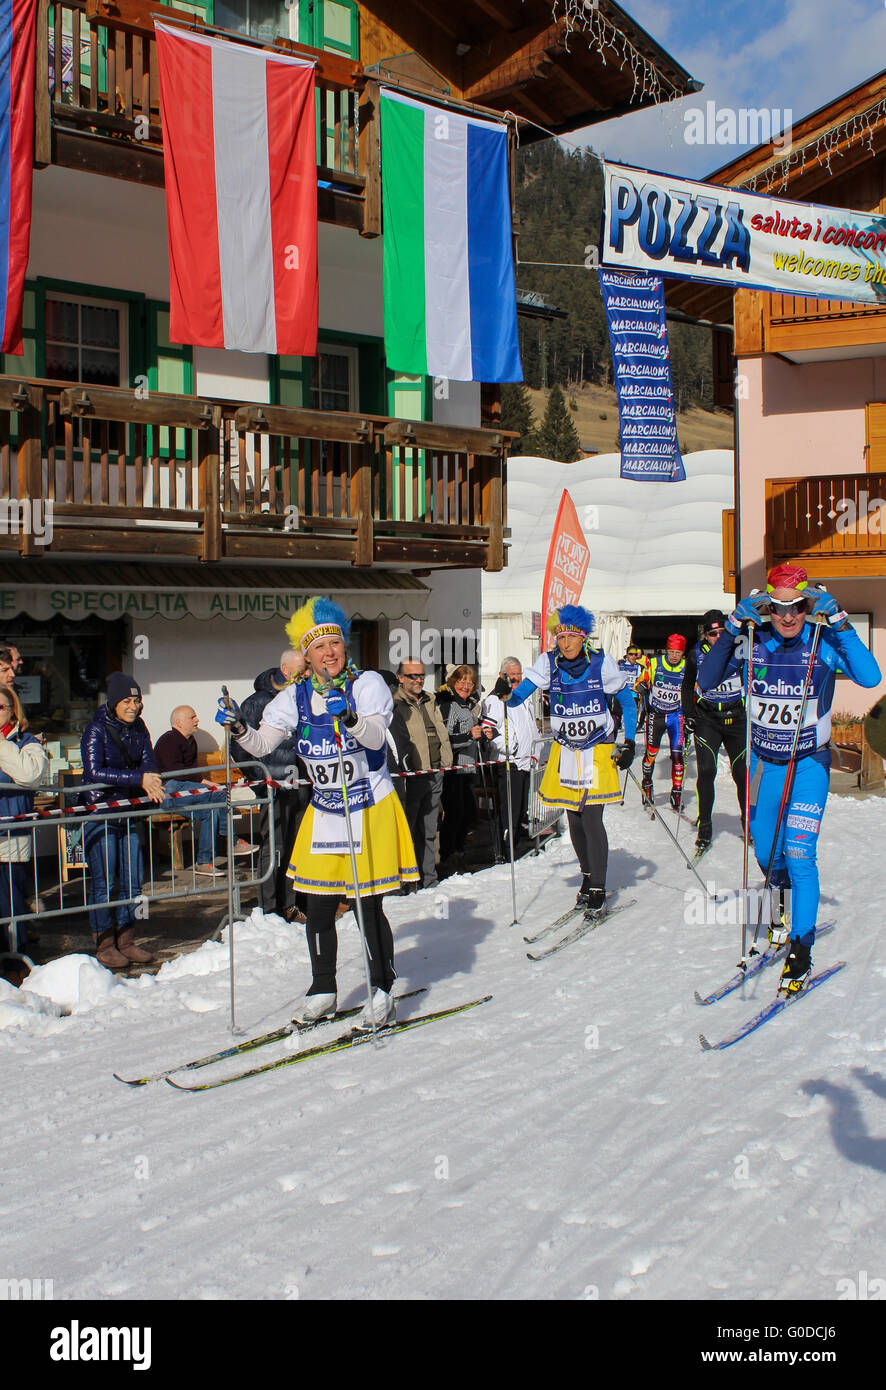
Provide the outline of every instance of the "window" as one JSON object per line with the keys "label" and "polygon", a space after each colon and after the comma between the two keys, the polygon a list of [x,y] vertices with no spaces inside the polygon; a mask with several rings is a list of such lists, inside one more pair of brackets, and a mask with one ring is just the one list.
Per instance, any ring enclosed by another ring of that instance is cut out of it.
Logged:
{"label": "window", "polygon": [[311,375],[308,396],[308,407],[317,410],[341,412],[351,412],[357,410],[357,376],[358,354],[356,348],[337,345],[318,344],[318,356],[310,360]]}
{"label": "window", "polygon": [[277,35],[290,36],[289,6],[282,0],[215,0],[214,11],[214,24],[218,27],[266,41],[273,40]]}
{"label": "window", "polygon": [[128,384],[126,342],[127,335],[126,306],[112,301],[81,299],[48,291],[45,301],[45,362],[46,376],[51,379],[114,387]]}

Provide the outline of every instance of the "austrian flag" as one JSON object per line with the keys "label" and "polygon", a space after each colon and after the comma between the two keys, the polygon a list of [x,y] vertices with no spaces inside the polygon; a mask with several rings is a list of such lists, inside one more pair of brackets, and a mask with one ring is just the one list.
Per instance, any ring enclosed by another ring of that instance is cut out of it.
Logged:
{"label": "austrian flag", "polygon": [[156,23],[170,263],[170,338],[176,342],[259,353],[311,356],[316,354],[318,311],[315,91],[313,63]]}

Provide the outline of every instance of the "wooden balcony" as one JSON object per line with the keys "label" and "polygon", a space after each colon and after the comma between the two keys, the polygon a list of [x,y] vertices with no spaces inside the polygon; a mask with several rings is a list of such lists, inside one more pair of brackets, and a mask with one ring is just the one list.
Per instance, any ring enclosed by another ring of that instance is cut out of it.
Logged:
{"label": "wooden balcony", "polygon": [[[147,0],[38,0],[34,163],[41,167],[52,163],[157,186],[164,183],[157,58],[152,16],[166,7]],[[378,89],[357,62],[279,38],[268,48],[311,57],[316,61],[318,136],[318,219],[346,226],[371,237],[380,233],[376,103]],[[169,8],[168,18],[193,22],[193,16]]]}
{"label": "wooden balcony", "polygon": [[[416,568],[455,566],[500,570],[503,566],[506,510],[505,451],[512,435],[493,431],[99,387],[0,377],[0,503],[6,523],[0,532],[0,552],[28,555],[91,555],[195,557],[210,564],[230,560],[406,565]],[[29,525],[37,506],[41,527]]]}
{"label": "wooden balcony", "polygon": [[849,302],[770,293],[762,296],[764,351],[788,355],[798,351],[826,351],[832,349],[863,349],[875,344],[886,344],[886,302],[883,307]]}
{"label": "wooden balcony", "polygon": [[765,559],[767,568],[788,559],[800,561],[812,580],[845,577],[886,577],[886,473],[863,473],[804,478],[770,479],[765,484]]}

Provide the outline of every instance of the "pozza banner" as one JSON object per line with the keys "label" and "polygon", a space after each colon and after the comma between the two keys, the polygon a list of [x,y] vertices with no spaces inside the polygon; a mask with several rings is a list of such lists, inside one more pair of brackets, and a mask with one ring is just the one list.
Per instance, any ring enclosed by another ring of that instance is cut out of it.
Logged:
{"label": "pozza banner", "polygon": [[603,266],[642,270],[660,275],[791,294],[880,305],[886,303],[886,214],[862,212],[785,200],[604,162]]}

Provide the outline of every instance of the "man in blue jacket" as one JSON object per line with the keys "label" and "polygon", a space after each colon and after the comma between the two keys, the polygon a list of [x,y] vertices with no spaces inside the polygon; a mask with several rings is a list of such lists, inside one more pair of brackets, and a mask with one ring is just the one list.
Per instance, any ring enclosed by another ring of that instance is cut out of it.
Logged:
{"label": "man in blue jacket", "polygon": [[[834,596],[808,586],[807,572],[795,564],[783,564],[769,571],[766,593],[744,598],[727,620],[723,635],[699,661],[698,680],[700,688],[716,688],[736,674],[746,686],[748,659],[752,666],[748,716],[751,728],[750,782],[751,786],[750,831],[757,860],[764,874],[772,857],[770,887],[792,891],[789,947],[780,989],[792,993],[802,990],[810,973],[820,891],[816,851],[829,788],[831,712],[837,674],[845,676],[866,689],[880,684],[880,666],[854,630]],[[814,625],[810,617],[823,625],[813,661]],[[802,707],[802,715],[793,770],[791,756]],[[753,653],[749,649],[748,623],[754,623]],[[809,675],[806,705],[802,695]]]}
{"label": "man in blue jacket", "polygon": [[[141,843],[136,823],[132,819],[108,816],[97,810],[93,821],[85,822],[84,851],[89,871],[90,922],[96,939],[98,961],[109,968],[125,968],[131,963],[148,963],[153,957],[135,944],[136,901],[117,901],[140,898],[143,875]],[[100,784],[100,789],[82,793],[83,803],[104,803],[112,800],[142,797],[161,805],[165,798],[162,781],[157,772],[150,736],[140,716],[141,690],[133,678],[117,671],[108,677],[106,705],[101,706],[81,738],[84,787]]]}

